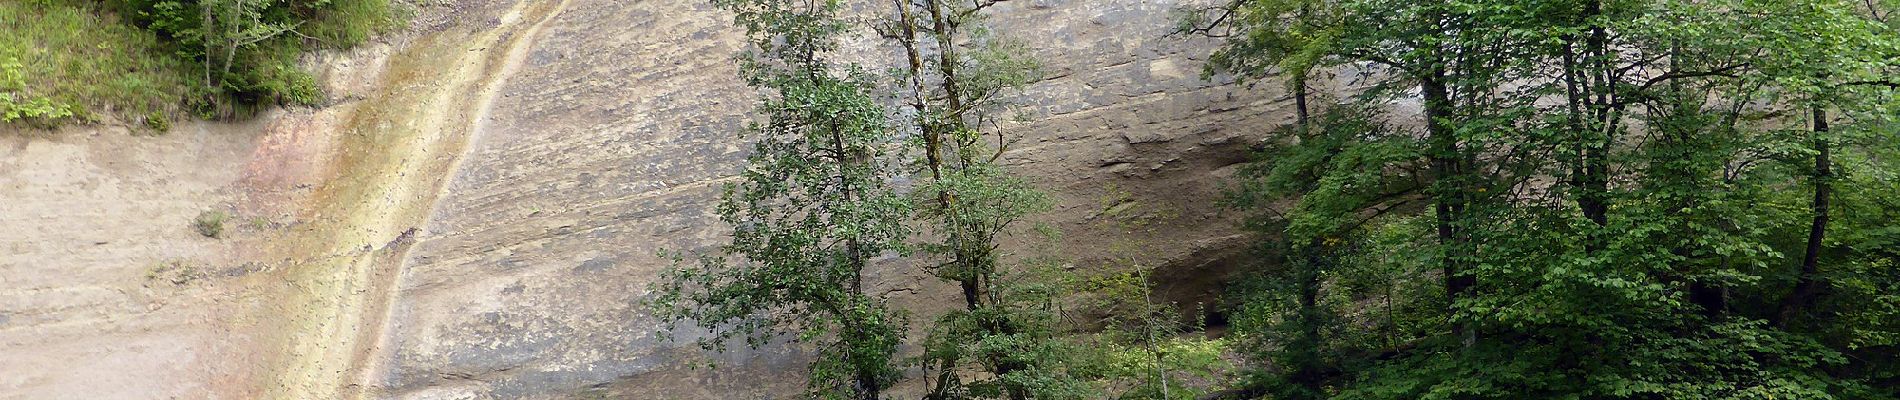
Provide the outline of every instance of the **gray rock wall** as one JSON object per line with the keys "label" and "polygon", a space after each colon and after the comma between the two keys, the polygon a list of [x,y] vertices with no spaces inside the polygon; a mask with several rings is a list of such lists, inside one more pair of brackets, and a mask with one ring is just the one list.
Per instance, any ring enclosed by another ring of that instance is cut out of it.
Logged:
{"label": "gray rock wall", "polygon": [[[380,381],[395,397],[442,398],[470,395],[505,398],[582,393],[632,395],[636,398],[785,398],[799,387],[802,363],[795,348],[780,347],[712,356],[721,365],[713,372],[691,370],[691,363],[704,360],[690,344],[656,341],[654,321],[636,305],[650,282],[669,264],[655,256],[660,249],[693,249],[718,242],[723,231],[710,214],[719,183],[739,166],[746,146],[733,136],[753,99],[736,78],[731,57],[743,48],[726,15],[703,2],[572,0],[535,42],[526,65],[511,77],[405,267],[391,328],[387,372]],[[1025,139],[1008,154],[1009,165],[1056,194],[1061,205],[1042,218],[1065,231],[1062,249],[1084,268],[1120,268],[1114,249],[1127,249],[1142,262],[1192,270],[1231,255],[1238,239],[1231,220],[1210,205],[1219,183],[1267,128],[1285,121],[1286,105],[1271,87],[1254,90],[1200,79],[1200,61],[1213,41],[1168,36],[1170,1],[1012,1],[998,7],[993,25],[1030,45],[1050,74],[1028,90],[1024,99],[1038,120],[1010,128]],[[892,270],[880,277],[884,285],[923,287],[899,303],[929,310],[951,299],[923,277]]]}
{"label": "gray rock wall", "polygon": [[[734,136],[755,98],[737,79],[732,58],[743,46],[727,15],[702,0],[426,0],[408,29],[360,49],[315,55],[308,60],[334,99],[326,107],[279,110],[245,123],[184,122],[166,137],[138,137],[110,124],[49,133],[0,130],[0,233],[0,309],[0,398],[403,399],[544,398],[733,399],[799,398],[806,352],[795,343],[707,355],[689,343],[657,340],[657,323],[637,303],[668,264],[655,254],[662,249],[693,250],[721,242],[726,231],[710,213],[719,185],[740,166],[746,145]],[[1291,118],[1276,84],[1251,89],[1199,78],[1201,60],[1214,41],[1167,36],[1176,0],[1012,0],[995,7],[994,27],[1028,44],[1049,74],[1022,94],[1035,122],[1006,127],[1020,139],[1005,156],[1007,166],[1053,193],[1059,205],[1036,219],[1064,232],[1056,249],[1085,274],[1151,265],[1168,299],[1188,305],[1216,297],[1219,277],[1245,258],[1233,219],[1213,206],[1220,184],[1268,129]],[[922,321],[959,301],[949,287],[893,259],[870,272],[872,285]],[[229,212],[233,222],[222,239],[193,233],[190,219],[207,209]],[[894,52],[877,39],[853,39],[849,54],[869,61]],[[688,342],[703,332],[678,331]]]}

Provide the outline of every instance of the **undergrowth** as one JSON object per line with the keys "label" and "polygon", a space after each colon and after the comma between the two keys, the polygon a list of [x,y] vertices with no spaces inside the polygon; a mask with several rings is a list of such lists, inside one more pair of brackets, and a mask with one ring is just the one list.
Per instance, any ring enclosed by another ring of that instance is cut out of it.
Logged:
{"label": "undergrowth", "polygon": [[45,127],[74,122],[89,123],[111,115],[162,131],[176,115],[187,112],[192,116],[208,119],[245,117],[272,104],[316,105],[324,99],[312,75],[297,66],[297,59],[307,51],[322,48],[348,48],[397,25],[406,18],[387,0],[28,0],[0,2],[0,123]]}
{"label": "undergrowth", "polygon": [[172,54],[162,50],[155,34],[125,23],[91,3],[43,1],[0,2],[0,44],[0,122],[45,126],[71,121],[93,121],[103,114],[139,115],[174,111],[190,90],[185,64]]}

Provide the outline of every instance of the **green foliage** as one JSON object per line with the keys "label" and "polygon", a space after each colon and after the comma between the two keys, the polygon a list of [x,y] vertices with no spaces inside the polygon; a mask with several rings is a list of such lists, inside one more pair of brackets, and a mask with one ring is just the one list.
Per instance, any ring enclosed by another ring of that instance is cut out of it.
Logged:
{"label": "green foliage", "polygon": [[[1183,12],[1181,31],[1222,36],[1227,45],[1209,57],[1209,71],[1248,79],[1287,76],[1300,118],[1264,144],[1259,162],[1242,167],[1227,198],[1260,237],[1258,270],[1235,285],[1229,336],[1203,340],[1175,305],[1155,301],[1145,268],[1078,282],[1048,259],[1000,251],[1017,223],[1048,207],[1048,198],[997,163],[1013,139],[997,127],[1016,106],[1004,95],[1039,78],[1024,48],[983,25],[986,2],[899,1],[894,20],[876,28],[906,56],[894,73],[895,96],[856,66],[826,63],[840,34],[862,27],[836,17],[841,1],[722,0],[757,49],[741,62],[748,84],[765,89],[764,121],[750,126],[759,143],[739,184],[729,187],[718,211],[736,229],[731,243],[668,276],[652,303],[660,316],[715,331],[702,345],[715,349],[742,335],[755,347],[783,332],[822,345],[810,381],[816,398],[870,398],[902,377],[894,356],[904,336],[904,313],[862,293],[857,279],[871,254],[914,256],[923,269],[962,289],[964,305],[930,324],[917,359],[930,399],[1198,398],[1230,380],[1228,352],[1238,352],[1249,366],[1244,390],[1220,392],[1282,399],[1751,398],[1892,398],[1900,384],[1900,274],[1895,273],[1900,215],[1897,76],[1900,30],[1885,18],[1891,3],[1832,0],[1238,0]],[[1089,292],[1108,316],[1105,331],[1079,340],[1064,337],[1062,293]],[[1308,90],[1348,68],[1368,90],[1341,100]],[[1115,198],[1099,212],[1129,229],[1153,222],[1128,198]],[[916,184],[891,185],[909,165]]]}
{"label": "green foliage", "polygon": [[171,125],[169,117],[164,112],[154,111],[144,116],[144,124],[155,132],[161,133],[170,131]]}
{"label": "green foliage", "polygon": [[303,6],[311,10],[305,26],[298,30],[318,41],[323,47],[346,48],[363,43],[371,37],[401,25],[408,17],[403,10],[393,6],[390,0],[317,0]]}
{"label": "green foliage", "polygon": [[916,190],[917,217],[928,229],[930,239],[919,246],[926,257],[930,273],[961,288],[965,307],[935,320],[918,363],[930,377],[928,398],[939,400],[988,398],[1029,399],[1088,399],[1091,391],[1066,368],[1074,345],[1060,340],[1053,277],[1041,272],[1055,263],[1023,265],[997,249],[1024,217],[1049,208],[1048,197],[997,164],[1012,139],[995,126],[1016,106],[1005,96],[1040,77],[1039,63],[1026,56],[1026,47],[987,28],[981,4],[932,0],[898,1],[891,36],[907,57],[907,67],[892,74],[904,89],[900,98],[908,104],[908,144],[920,154],[921,183]]}
{"label": "green foliage", "polygon": [[1158,301],[1155,297],[1150,268],[1135,266],[1126,271],[1093,277],[1083,282],[1081,289],[1093,296],[1094,303],[1086,305],[1106,315],[1102,332],[1080,340],[1090,351],[1082,354],[1076,375],[1095,382],[1111,399],[1197,399],[1230,380],[1232,364],[1226,357],[1230,349],[1229,340],[1205,338],[1202,321],[1183,312],[1179,305]]}
{"label": "green foliage", "polygon": [[[1260,364],[1278,367],[1278,373],[1258,378],[1268,392],[1286,398],[1323,398],[1320,388],[1341,378],[1338,367],[1377,352],[1381,346],[1397,346],[1418,338],[1417,331],[1443,323],[1429,318],[1445,306],[1439,298],[1402,295],[1436,291],[1428,273],[1438,260],[1430,246],[1417,245],[1433,227],[1423,218],[1389,214],[1419,208],[1425,159],[1420,141],[1379,121],[1373,110],[1350,105],[1330,106],[1311,126],[1286,128],[1283,142],[1270,143],[1259,155],[1265,162],[1243,166],[1227,196],[1231,207],[1253,212],[1247,227],[1264,234],[1281,237],[1257,250],[1278,267],[1239,283],[1243,294],[1233,321],[1237,343]],[[1380,330],[1357,330],[1346,316],[1357,308],[1361,319],[1381,323]]]}
{"label": "green foliage", "polygon": [[115,8],[162,38],[168,50],[195,67],[195,76],[202,100],[194,104],[200,114],[225,117],[249,114],[258,106],[274,103],[311,105],[322,101],[313,77],[295,66],[296,59],[310,41],[339,48],[359,43],[373,33],[396,25],[399,21],[386,0],[328,0],[309,2],[274,0],[115,0]]}
{"label": "green foliage", "polygon": [[52,121],[74,117],[76,107],[70,105],[58,104],[49,99],[43,98],[35,98],[22,101],[15,99],[12,93],[0,94],[0,122],[9,122],[24,121],[36,126],[52,126]]}
{"label": "green foliage", "polygon": [[926,183],[916,192],[922,196],[935,196],[939,194],[955,199],[951,209],[933,209],[935,198],[916,199],[928,213],[924,218],[933,218],[934,228],[946,233],[942,241],[922,244],[924,252],[951,260],[936,268],[936,274],[948,280],[987,279],[981,276],[1000,272],[997,267],[1002,255],[994,252],[997,240],[1026,215],[1047,209],[1050,202],[1046,195],[1034,189],[1018,177],[1011,175],[997,164],[981,161],[941,171],[939,177]]}
{"label": "green foliage", "polygon": [[207,210],[199,214],[193,221],[192,227],[199,232],[203,236],[211,238],[221,238],[223,234],[226,220],[230,217],[228,214],[221,210]]}
{"label": "green foliage", "polygon": [[0,123],[19,123],[47,127],[73,121],[91,120],[103,114],[139,115],[171,109],[187,91],[187,68],[158,49],[159,41],[153,34],[125,24],[110,13],[91,3],[65,0],[52,0],[41,2],[0,2],[0,45]]}
{"label": "green foliage", "polygon": [[[995,273],[991,295],[997,300],[979,308],[954,310],[935,320],[922,344],[924,352],[915,362],[936,374],[930,383],[932,399],[960,399],[1010,398],[1012,391],[1034,399],[1097,399],[1098,392],[1075,376],[1075,366],[1086,361],[1080,358],[1099,350],[1063,339],[1061,296],[1070,292],[1068,272],[1046,262],[1009,272]],[[968,363],[992,376],[973,376],[957,374],[958,363]]]}
{"label": "green foliage", "polygon": [[895,352],[906,331],[903,315],[862,290],[863,271],[873,257],[906,251],[908,199],[891,189],[893,156],[886,145],[897,140],[871,90],[870,76],[854,65],[831,63],[828,58],[845,26],[839,2],[811,3],[785,0],[720,0],[715,4],[736,14],[736,24],[745,28],[754,49],[739,60],[746,83],[767,90],[756,109],[765,119],[748,124],[743,137],[756,141],[739,183],[727,185],[717,210],[722,221],[735,227],[730,242],[718,250],[665,275],[648,303],[668,324],[691,323],[716,333],[698,342],[707,349],[720,350],[732,339],[742,337],[754,348],[786,333],[819,345],[820,354],[811,366],[809,386],[815,399],[874,399],[899,378]]}
{"label": "green foliage", "polygon": [[[1296,81],[1328,75],[1333,65],[1368,69],[1374,89],[1283,131],[1257,164],[1242,169],[1230,198],[1264,237],[1262,274],[1247,286],[1234,320],[1236,343],[1256,361],[1257,388],[1278,398],[1893,398],[1896,380],[1892,318],[1893,214],[1892,188],[1895,88],[1900,31],[1878,18],[1891,11],[1871,2],[1819,0],[1701,1],[1643,0],[1298,1],[1259,0],[1188,12],[1183,30],[1226,35],[1228,44],[1211,58],[1210,70],[1254,78],[1289,72]],[[1395,96],[1421,96],[1424,118],[1395,128],[1375,121],[1418,117],[1379,111]]]}
{"label": "green foliage", "polygon": [[[1231,369],[1231,363],[1225,358],[1231,350],[1226,340],[1195,337],[1174,337],[1158,340],[1152,347],[1144,345],[1132,346],[1118,340],[1103,338],[1085,341],[1087,352],[1077,353],[1089,358],[1082,362],[1080,375],[1098,380],[1105,386],[1102,391],[1115,394],[1106,398],[1127,399],[1167,399],[1180,400],[1201,398],[1209,393],[1207,382],[1218,382],[1226,380],[1224,374]],[[1163,375],[1168,378],[1166,388],[1159,379]],[[1164,372],[1158,377],[1157,371]]]}
{"label": "green foliage", "polygon": [[180,285],[185,285],[197,280],[209,277],[210,273],[204,267],[195,265],[184,259],[175,259],[162,262],[148,269],[145,275],[148,286],[155,283],[161,284]]}
{"label": "green foliage", "polygon": [[[810,384],[814,397],[871,399],[901,375],[893,361],[906,329],[902,313],[861,292],[860,274],[871,256],[916,253],[922,269],[962,288],[964,307],[939,316],[925,331],[920,355],[907,362],[923,371],[930,399],[1086,399],[1096,392],[1072,374],[1076,344],[1063,339],[1058,296],[1067,280],[1051,258],[1000,251],[1002,238],[1015,234],[1021,219],[1048,208],[1051,200],[997,163],[1011,139],[993,127],[1016,106],[1004,96],[1039,77],[1036,63],[1023,55],[1027,48],[984,28],[980,6],[932,0],[899,2],[892,38],[908,56],[908,68],[894,71],[886,88],[855,65],[828,62],[840,36],[860,25],[838,16],[844,3],[776,0],[720,0],[713,3],[735,14],[735,24],[746,30],[754,49],[739,61],[747,83],[770,93],[758,109],[768,118],[747,129],[757,141],[741,183],[728,187],[719,209],[722,220],[736,227],[731,242],[718,253],[671,272],[648,302],[661,317],[675,324],[689,320],[715,334],[699,343],[714,351],[740,335],[755,347],[783,332],[821,343],[824,352],[813,365]],[[884,109],[874,92],[894,88],[909,110]],[[897,172],[911,165],[918,176],[905,195],[894,190]]]}
{"label": "green foliage", "polygon": [[0,82],[0,120],[50,126],[69,121],[91,121],[103,115],[137,118],[177,111],[180,105],[206,117],[238,117],[272,104],[316,104],[324,100],[312,76],[296,66],[296,60],[312,43],[342,48],[362,42],[370,35],[397,26],[402,20],[388,0],[44,0],[0,4],[0,29],[9,33],[0,37],[0,78],[32,77],[31,83]]}
{"label": "green foliage", "polygon": [[[1318,0],[1263,0],[1231,3],[1229,7],[1206,10],[1188,10],[1180,15],[1178,32],[1231,35],[1226,46],[1215,51],[1209,59],[1203,76],[1211,76],[1217,72],[1231,72],[1240,80],[1264,78],[1269,70],[1287,73],[1287,83],[1295,87],[1304,85],[1317,69],[1338,61],[1333,56],[1344,25],[1339,11],[1326,2]],[[1235,27],[1246,27],[1237,33]]]}

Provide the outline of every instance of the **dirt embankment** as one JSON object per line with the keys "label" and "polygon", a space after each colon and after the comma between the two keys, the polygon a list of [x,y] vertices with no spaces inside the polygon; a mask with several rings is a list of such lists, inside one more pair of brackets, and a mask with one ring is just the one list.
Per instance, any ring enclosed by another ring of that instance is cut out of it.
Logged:
{"label": "dirt embankment", "polygon": [[[108,125],[47,131],[12,129],[0,133],[0,355],[0,398],[315,398],[376,397],[360,382],[377,368],[375,354],[403,258],[463,154],[501,84],[562,1],[548,0],[495,4],[473,1],[447,8],[425,9],[412,31],[363,49],[314,57],[337,102],[326,107],[272,112],[244,123],[184,123],[166,134],[150,135]],[[212,213],[223,215],[219,238],[206,237],[193,220]]]}
{"label": "dirt embankment", "polygon": [[[239,167],[255,148],[252,141],[265,124],[187,124],[159,137],[141,137],[123,128],[71,128],[58,131],[0,130],[0,372],[0,398],[41,399],[69,398],[124,399],[204,397],[222,383],[246,381],[255,361],[230,355],[249,342],[246,333],[228,327],[238,322],[228,311],[255,297],[208,281],[229,281],[248,272],[229,256],[230,243],[204,237],[193,228],[193,221],[203,210],[224,209],[241,174]],[[233,220],[227,230],[233,236],[248,228]]]}

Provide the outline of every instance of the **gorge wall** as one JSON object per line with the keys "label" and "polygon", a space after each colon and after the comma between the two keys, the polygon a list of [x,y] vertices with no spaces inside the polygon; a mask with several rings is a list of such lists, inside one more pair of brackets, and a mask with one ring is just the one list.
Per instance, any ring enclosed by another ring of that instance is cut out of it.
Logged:
{"label": "gorge wall", "polygon": [[[692,250],[718,242],[725,231],[710,214],[719,186],[739,165],[747,146],[733,137],[753,102],[730,58],[743,47],[726,14],[701,1],[539,0],[426,1],[409,29],[363,49],[310,57],[333,99],[326,107],[276,111],[244,123],[183,123],[168,134],[145,135],[112,125],[0,134],[0,352],[0,398],[345,398],[792,398],[804,365],[795,344],[705,356],[690,344],[656,340],[657,324],[636,303],[667,264],[659,249]],[[1039,219],[1064,232],[1057,248],[1082,271],[1158,265],[1161,289],[1180,303],[1210,299],[1218,273],[1230,269],[1244,242],[1233,221],[1212,204],[1221,183],[1266,131],[1291,119],[1290,103],[1274,84],[1251,88],[1200,78],[1200,63],[1215,41],[1167,36],[1176,2],[1133,0],[1016,0],[997,5],[993,25],[1027,44],[1049,73],[1024,95],[1035,122],[1008,127],[1023,138],[1005,157],[1010,167],[1053,193],[1059,204]],[[884,267],[871,280],[908,309],[954,303],[954,295],[927,276]],[[208,209],[231,214],[222,240],[194,232],[191,220]],[[870,53],[880,44],[867,37],[851,46]]]}

